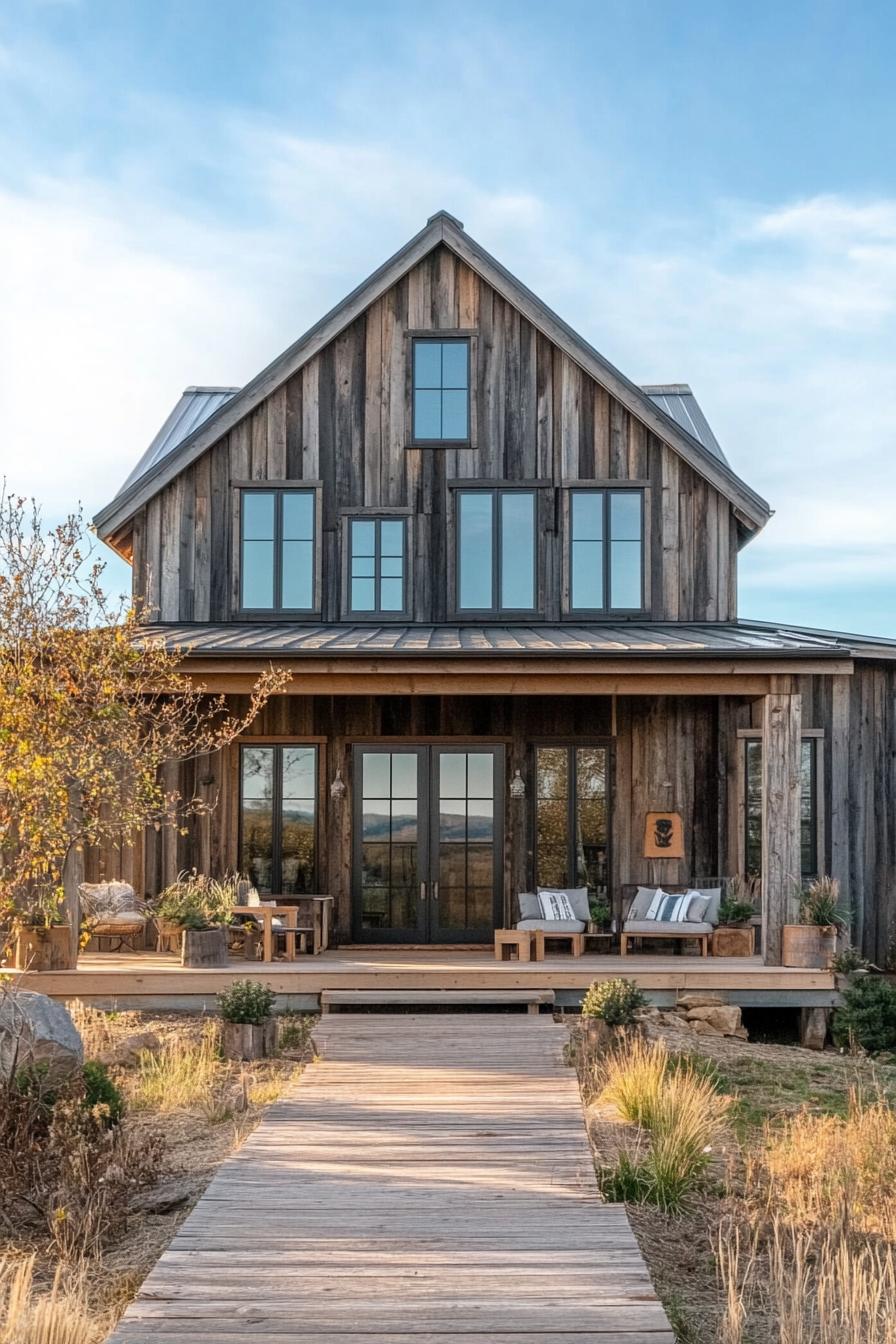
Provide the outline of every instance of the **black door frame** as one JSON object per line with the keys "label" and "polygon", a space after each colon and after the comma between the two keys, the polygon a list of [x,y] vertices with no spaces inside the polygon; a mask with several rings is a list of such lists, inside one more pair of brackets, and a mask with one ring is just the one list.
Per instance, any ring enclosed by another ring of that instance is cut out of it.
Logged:
{"label": "black door frame", "polygon": [[[499,741],[434,738],[426,739],[361,740],[350,743],[352,753],[351,916],[352,940],[359,943],[482,943],[490,941],[495,928],[500,927],[503,919],[506,743]],[[418,759],[418,825],[417,830],[418,884],[415,926],[402,929],[365,929],[362,925],[361,901],[362,843],[362,808],[363,804],[361,758],[363,752],[416,754]],[[438,921],[438,868],[439,822],[437,769],[440,752],[459,754],[472,751],[489,752],[494,760],[493,890],[492,923],[489,928],[443,930]]]}

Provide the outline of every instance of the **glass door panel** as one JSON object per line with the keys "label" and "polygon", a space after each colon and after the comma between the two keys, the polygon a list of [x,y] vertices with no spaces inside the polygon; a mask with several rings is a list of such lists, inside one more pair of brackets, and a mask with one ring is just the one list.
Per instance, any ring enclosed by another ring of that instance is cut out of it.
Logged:
{"label": "glass door panel", "polygon": [[591,900],[608,901],[610,848],[609,825],[609,749],[606,745],[578,746],[564,745],[537,746],[535,753],[536,768],[535,809],[536,881],[539,886],[560,888],[586,886]]}
{"label": "glass door panel", "polygon": [[423,897],[426,867],[425,799],[421,798],[425,749],[385,750],[356,746],[354,761],[354,843],[355,937],[368,941],[417,941],[422,937],[426,911]]}
{"label": "glass door panel", "polygon": [[502,814],[503,748],[435,748],[431,774],[432,806],[432,853],[430,899],[430,938],[434,941],[476,941],[488,939],[497,922],[503,872],[500,818]]}

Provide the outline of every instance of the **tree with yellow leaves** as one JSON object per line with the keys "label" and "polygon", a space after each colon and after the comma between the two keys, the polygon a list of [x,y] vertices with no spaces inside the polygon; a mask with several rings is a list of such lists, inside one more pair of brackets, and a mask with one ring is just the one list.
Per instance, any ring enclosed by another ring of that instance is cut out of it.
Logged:
{"label": "tree with yellow leaves", "polygon": [[62,907],[73,903],[65,893],[64,874],[72,855],[91,844],[129,842],[144,825],[176,826],[205,805],[163,787],[163,765],[217,752],[246,730],[268,698],[284,688],[290,674],[272,667],[257,680],[245,715],[233,716],[224,697],[211,696],[180,672],[181,655],[167,650],[133,604],[107,595],[102,583],[103,569],[79,511],[54,528],[45,528],[38,507],[8,493],[0,489],[0,925],[63,922]]}

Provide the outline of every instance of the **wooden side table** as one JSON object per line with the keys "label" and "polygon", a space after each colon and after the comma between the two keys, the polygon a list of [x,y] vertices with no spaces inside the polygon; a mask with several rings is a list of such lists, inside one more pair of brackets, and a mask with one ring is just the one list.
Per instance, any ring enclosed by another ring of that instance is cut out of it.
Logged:
{"label": "wooden side table", "polygon": [[712,936],[712,956],[717,957],[750,957],[754,955],[755,945],[755,939],[754,928],[750,925],[745,926],[723,926],[716,928]]}
{"label": "wooden side table", "polygon": [[495,959],[501,961],[509,961],[515,958],[521,962],[527,962],[531,959],[532,933],[527,930],[495,930],[494,939]]}
{"label": "wooden side table", "polygon": [[538,961],[543,960],[545,955],[545,940],[558,941],[566,941],[569,945],[569,951],[573,957],[579,957],[583,955],[585,950],[584,933],[562,932],[553,932],[545,930],[535,930],[534,935],[534,959]]}

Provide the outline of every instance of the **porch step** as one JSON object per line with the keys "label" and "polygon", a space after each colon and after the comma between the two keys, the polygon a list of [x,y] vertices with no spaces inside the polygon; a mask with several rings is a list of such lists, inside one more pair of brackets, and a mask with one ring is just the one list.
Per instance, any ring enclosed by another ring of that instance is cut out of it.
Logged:
{"label": "porch step", "polygon": [[523,990],[517,989],[495,990],[407,989],[395,990],[320,990],[321,1013],[327,1014],[335,1007],[345,1010],[362,1007],[379,1006],[418,1006],[447,1007],[468,1006],[472,1007],[493,1006],[507,1007],[525,1004],[530,1014],[537,1014],[543,1005],[553,1006],[555,998],[553,990]]}

